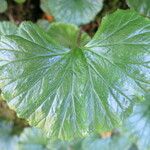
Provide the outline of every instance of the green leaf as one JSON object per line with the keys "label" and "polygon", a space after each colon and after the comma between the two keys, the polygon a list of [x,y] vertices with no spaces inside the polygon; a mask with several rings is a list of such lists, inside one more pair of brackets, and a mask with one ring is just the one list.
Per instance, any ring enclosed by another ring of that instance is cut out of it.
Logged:
{"label": "green leaf", "polygon": [[114,135],[108,138],[100,138],[100,136],[98,135],[94,135],[87,137],[83,139],[80,139],[69,142],[63,141],[58,140],[49,144],[48,146],[50,150],[84,150],[122,150],[138,150],[137,144],[134,141],[129,135],[124,133],[122,134],[118,133],[118,135]]}
{"label": "green leaf", "polygon": [[127,3],[129,7],[134,9],[141,14],[146,16],[150,17],[150,0],[127,0]]}
{"label": "green leaf", "polygon": [[18,149],[21,150],[29,150],[27,149],[34,150],[101,150],[99,149],[106,150],[138,150],[136,143],[135,144],[134,139],[127,134],[123,133],[118,133],[108,138],[100,138],[100,136],[98,135],[94,135],[87,137],[83,139],[78,139],[68,142],[70,141],[60,141],[62,140],[51,141],[50,139],[46,138],[45,134],[40,130],[35,128],[26,128],[23,132],[19,138],[18,145]]}
{"label": "green leaf", "polygon": [[7,21],[2,21],[4,22],[0,22],[0,35],[10,35],[18,33],[17,32],[17,26],[16,25],[12,23]]}
{"label": "green leaf", "polygon": [[[70,143],[66,141],[56,140],[57,141],[49,142],[48,146],[47,146],[49,150],[67,150],[71,149],[72,150],[76,150],[74,149],[70,146]],[[78,150],[80,150],[79,148]]]}
{"label": "green leaf", "polygon": [[67,48],[71,48],[73,49],[80,46],[83,46],[89,42],[91,38],[84,32],[80,30],[77,26],[63,23],[52,23],[50,27],[47,32],[48,32],[48,33],[52,38],[53,36],[53,40],[55,40],[59,45],[60,43],[62,47],[63,46]]}
{"label": "green leaf", "polygon": [[52,14],[58,22],[59,21],[69,23],[78,24],[76,25],[84,24],[88,23],[94,19],[96,15],[102,8],[103,4],[103,0],[93,0],[95,1],[89,0],[69,0],[71,1],[65,0],[41,0],[41,7],[43,10],[44,11],[50,15],[52,12]]}
{"label": "green leaf", "polygon": [[25,128],[21,135],[20,135],[18,143],[18,150],[49,150],[46,148],[49,140],[46,136],[41,130],[34,128]]}
{"label": "green leaf", "polygon": [[85,138],[82,143],[82,147],[81,150],[101,150],[99,149],[106,150],[131,150],[130,148],[132,147],[133,143],[133,141],[128,135],[124,134],[122,135],[115,135],[109,138],[107,138],[101,139],[96,136]]}
{"label": "green leaf", "polygon": [[49,21],[47,20],[41,19],[40,18],[37,22],[38,25],[42,28],[47,31],[47,29],[48,31],[51,25]]}
{"label": "green leaf", "polygon": [[6,11],[8,6],[7,1],[5,0],[0,0],[0,13],[2,13]]}
{"label": "green leaf", "polygon": [[145,150],[146,150],[150,149],[150,137],[149,139],[150,133],[150,93],[146,93],[144,97],[144,101],[136,105],[134,108],[133,114],[131,115],[126,123],[126,125],[131,133],[132,134],[137,134],[139,139],[139,140],[138,144],[140,149]]}
{"label": "green leaf", "polygon": [[12,136],[11,134],[12,128],[12,124],[10,121],[9,123],[5,121],[0,120],[0,149],[3,150],[16,150],[17,148],[18,137],[16,136]]}
{"label": "green leaf", "polygon": [[[50,35],[39,27],[30,23],[24,23],[21,25],[17,36],[2,36],[0,43],[0,86],[3,96],[11,108],[15,110],[19,116],[27,119],[31,125],[42,128],[47,131],[52,138],[70,139],[81,136],[84,136],[92,132],[109,130],[120,125],[121,121],[120,115],[124,114],[129,107],[133,105],[135,95],[141,96],[148,88],[150,83],[149,76],[150,27],[150,20],[145,18],[130,10],[126,11],[119,10],[103,19],[100,28],[92,40],[85,45],[87,38],[82,38],[83,36],[78,32],[77,43],[67,47],[67,44],[55,37],[56,34]],[[71,29],[66,31],[66,35],[63,33],[64,40],[69,38],[72,42],[75,36],[74,31],[71,26],[66,27]]]}
{"label": "green leaf", "polygon": [[13,0],[16,2],[20,4],[24,3],[26,0]]}

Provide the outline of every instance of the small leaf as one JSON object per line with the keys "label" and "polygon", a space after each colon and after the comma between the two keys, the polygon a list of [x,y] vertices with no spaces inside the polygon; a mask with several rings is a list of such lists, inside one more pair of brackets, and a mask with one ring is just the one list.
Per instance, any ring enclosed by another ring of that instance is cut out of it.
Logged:
{"label": "small leaf", "polygon": [[17,32],[17,26],[14,24],[10,22],[4,21],[2,22],[0,22],[0,35],[10,35],[18,33]]}
{"label": "small leaf", "polygon": [[134,9],[141,14],[146,16],[150,17],[150,0],[127,0],[127,3],[129,7]]}
{"label": "small leaf", "polygon": [[[80,30],[71,25],[62,25],[63,30],[54,33],[47,33],[39,27],[31,23],[23,23],[20,27],[16,36],[1,36],[0,47],[0,86],[3,96],[10,106],[16,111],[19,116],[27,119],[30,124],[45,129],[53,138],[70,139],[77,137],[81,137],[93,132],[104,130],[108,131],[121,124],[121,117],[134,102],[135,95],[142,96],[148,89],[150,83],[149,68],[150,36],[150,20],[145,18],[130,10],[125,11],[119,10],[117,12],[104,18],[101,24],[101,27],[93,38],[87,43],[88,36],[84,34],[79,34]],[[65,40],[60,40],[63,36]],[[67,43],[65,39],[69,39]]]}
{"label": "small leaf", "polygon": [[0,13],[2,13],[6,11],[8,6],[7,1],[5,0],[0,0]]}
{"label": "small leaf", "polygon": [[49,21],[44,19],[39,19],[37,22],[38,25],[42,28],[47,31],[50,27],[51,25]]}
{"label": "small leaf", "polygon": [[61,21],[63,22],[77,24],[77,25],[84,24],[88,23],[93,20],[96,15],[102,8],[103,4],[103,0],[69,0],[71,1],[65,0],[41,0],[41,7],[44,11],[50,15],[52,14],[55,18],[57,21]]}

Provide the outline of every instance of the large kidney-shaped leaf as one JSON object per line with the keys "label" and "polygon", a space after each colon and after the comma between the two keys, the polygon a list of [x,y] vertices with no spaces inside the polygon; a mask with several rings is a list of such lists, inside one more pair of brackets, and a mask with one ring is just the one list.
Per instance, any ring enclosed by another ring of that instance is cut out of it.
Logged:
{"label": "large kidney-shaped leaf", "polygon": [[[62,42],[58,42],[56,37],[53,40],[53,35],[45,32],[39,27],[30,23],[23,23],[20,28],[16,36],[2,36],[0,42],[0,88],[2,89],[2,93],[9,106],[15,110],[19,116],[27,119],[30,124],[44,129],[54,138],[58,137],[64,139],[73,138],[79,136],[83,136],[91,132],[103,130],[108,130],[121,124],[121,117],[130,107],[133,103],[135,94],[141,96],[143,92],[148,91],[149,81],[149,62],[150,40],[150,20],[138,15],[138,14],[129,10],[127,11],[118,10],[117,12],[105,18],[104,19],[99,30],[92,40],[86,44],[82,39],[88,39],[83,37],[78,29],[79,36],[76,38],[77,43],[68,47]],[[70,37],[70,41],[75,38],[70,36],[74,31],[72,30],[68,30],[70,33],[63,34],[64,39],[68,39],[67,35]],[[60,34],[56,34],[56,36],[62,36]]]}
{"label": "large kidney-shaped leaf", "polygon": [[128,3],[129,7],[134,9],[141,14],[145,15],[146,16],[150,17],[150,0],[127,0],[127,5]]}
{"label": "large kidney-shaped leaf", "polygon": [[53,16],[54,16],[57,21],[61,21],[75,24],[79,25],[81,24],[85,24],[89,22],[94,19],[94,18],[98,12],[102,9],[103,4],[103,0],[69,0],[71,1],[65,0],[41,0],[41,7],[46,13],[51,14],[51,12]]}

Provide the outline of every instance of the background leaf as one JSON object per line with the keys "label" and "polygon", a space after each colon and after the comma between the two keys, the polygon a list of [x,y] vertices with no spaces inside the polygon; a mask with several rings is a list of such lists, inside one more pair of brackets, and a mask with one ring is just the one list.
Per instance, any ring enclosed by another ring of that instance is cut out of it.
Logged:
{"label": "background leaf", "polygon": [[[130,148],[132,148],[133,143],[134,143],[132,139],[127,135],[115,135],[109,138],[101,139],[95,136],[96,137],[92,136],[94,137],[89,137],[83,140],[82,144],[82,148],[80,149],[85,150],[101,150],[99,149],[106,150],[130,150]],[[139,149],[134,149],[137,150]]]}
{"label": "background leaf", "polygon": [[14,0],[15,2],[20,3],[20,4],[25,2],[27,0]]}
{"label": "background leaf", "polygon": [[7,3],[7,1],[5,0],[0,0],[0,13],[2,13],[6,11],[8,6]]}
{"label": "background leaf", "polygon": [[129,7],[134,9],[141,14],[146,16],[150,17],[150,1],[148,0],[127,0],[127,5],[128,3]]}
{"label": "background leaf", "polygon": [[46,148],[49,141],[49,140],[46,136],[41,130],[34,128],[27,128],[25,129],[24,129],[23,133],[20,135],[18,143],[18,150],[30,150],[28,149],[33,150],[49,150]]}
{"label": "background leaf", "polygon": [[17,150],[17,146],[18,138],[19,137],[11,135],[12,128],[12,124],[11,122],[1,121],[0,124],[0,149],[3,150]]}
{"label": "background leaf", "polygon": [[74,1],[76,0],[70,0],[68,3],[68,0],[41,0],[41,7],[46,13],[51,14],[51,12],[53,16],[54,16],[57,21],[61,21],[63,22],[77,24],[77,25],[84,24],[88,23],[93,20],[96,15],[102,8],[103,4],[103,0],[80,0]]}
{"label": "background leaf", "polygon": [[88,137],[81,139],[75,140],[70,142],[62,141],[58,141],[60,140],[50,143],[48,146],[50,150],[70,150],[68,149],[75,150],[122,150],[138,150],[138,148],[134,140],[127,134],[117,132],[119,133],[117,134],[115,134],[108,138],[101,138],[100,135],[92,135]]}
{"label": "background leaf", "polygon": [[143,98],[143,102],[140,103],[135,106],[134,109],[133,114],[131,115],[126,123],[126,127],[127,125],[129,132],[130,130],[130,134],[136,134],[138,137],[139,138],[138,145],[140,149],[146,150],[150,149],[150,141],[149,137],[150,133],[150,93],[146,93]]}

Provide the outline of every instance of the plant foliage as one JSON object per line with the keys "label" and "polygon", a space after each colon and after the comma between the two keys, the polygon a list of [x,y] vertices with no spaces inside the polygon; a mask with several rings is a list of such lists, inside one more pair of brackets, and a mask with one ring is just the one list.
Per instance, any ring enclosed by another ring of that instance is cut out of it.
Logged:
{"label": "plant foliage", "polygon": [[0,13],[2,13],[6,11],[8,6],[7,5],[7,1],[5,0],[0,0]]}
{"label": "plant foliage", "polygon": [[141,14],[146,16],[150,17],[150,1],[148,0],[127,0],[127,2],[129,6],[129,7],[134,9]]}
{"label": "plant foliage", "polygon": [[27,119],[31,125],[42,128],[47,131],[50,136],[54,139],[56,138],[67,139],[84,136],[90,133],[109,130],[121,124],[122,117],[125,116],[125,112],[131,111],[134,103],[135,96],[139,96],[148,91],[149,83],[149,63],[150,41],[150,20],[145,18],[130,10],[124,11],[120,10],[104,18],[98,31],[94,37],[90,40],[89,36],[82,32],[75,25],[53,24],[47,33],[41,28],[31,23],[24,23],[17,29],[17,35],[6,35],[0,36],[0,86],[3,96],[11,108],[15,110],[19,116]]}
{"label": "plant foliage", "polygon": [[50,15],[51,14],[55,17],[56,21],[60,21],[69,23],[78,24],[76,25],[84,24],[88,23],[94,19],[96,15],[102,8],[103,4],[103,0],[70,0],[68,3],[68,0],[41,0],[41,7],[44,11]]}
{"label": "plant foliage", "polygon": [[[122,133],[117,132],[109,138],[101,138],[100,135],[92,135],[85,138],[80,139],[71,141],[64,141],[58,140],[54,141],[46,137],[45,133],[41,130],[36,128],[25,128],[21,134],[19,135],[12,135],[10,134],[13,127],[11,123],[7,122],[4,122],[0,124],[0,146],[2,150],[71,150],[100,150],[98,149],[107,150],[121,150],[119,149],[128,150],[138,150],[136,144],[132,138],[129,135]],[[134,147],[136,149],[131,149]]]}
{"label": "plant foliage", "polygon": [[12,122],[2,121],[0,123],[0,149],[3,150],[17,150],[17,146],[18,138],[19,137],[11,135],[12,127],[13,126]]}
{"label": "plant foliage", "polygon": [[7,21],[2,21],[4,22],[0,22],[0,35],[10,35],[18,33],[17,32],[17,26],[16,25],[12,23]]}
{"label": "plant foliage", "polygon": [[137,104],[135,107],[133,112],[131,116],[129,117],[127,123],[126,121],[126,125],[131,134],[136,134],[138,137],[139,138],[138,147],[143,150],[149,150],[150,148],[150,137],[149,139],[150,131],[150,93],[146,93],[142,98],[142,102]]}

